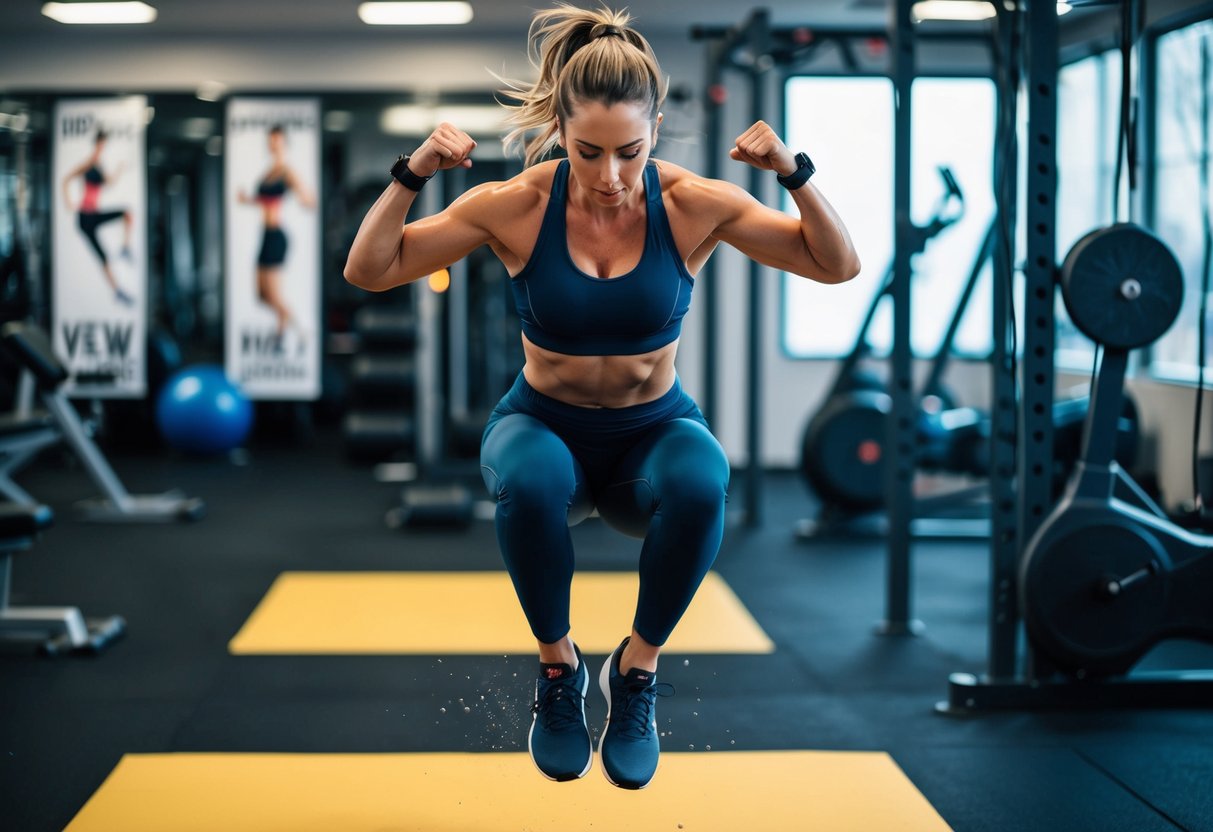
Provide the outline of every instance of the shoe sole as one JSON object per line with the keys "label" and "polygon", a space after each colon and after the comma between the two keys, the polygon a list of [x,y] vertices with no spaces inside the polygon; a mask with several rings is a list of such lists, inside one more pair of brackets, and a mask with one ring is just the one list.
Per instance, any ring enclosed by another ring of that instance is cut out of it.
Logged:
{"label": "shoe sole", "polygon": [[[607,702],[607,710],[606,721],[599,742],[598,747],[600,754],[607,739],[610,723],[612,700],[610,686],[610,672],[616,653],[612,652],[605,663],[600,673],[600,688]],[[610,784],[619,788],[630,790],[642,790],[648,786],[657,772],[655,768],[653,777],[641,785],[621,784],[612,779],[604,762],[601,767],[605,778]]]}
{"label": "shoe sole", "polygon": [[[583,778],[591,769],[594,755],[592,737],[590,739],[590,752],[584,769],[578,774],[561,777],[554,777],[548,774],[541,769],[535,759],[532,744],[533,735],[538,715],[533,713],[532,725],[528,734],[528,752],[533,764],[543,777],[554,782],[567,782]],[[581,708],[582,723],[586,726],[587,737],[589,735],[588,725],[585,720],[585,697],[588,692],[589,682],[589,675],[587,670],[580,693],[582,697]],[[534,701],[538,701],[538,680],[536,680],[535,697]]]}

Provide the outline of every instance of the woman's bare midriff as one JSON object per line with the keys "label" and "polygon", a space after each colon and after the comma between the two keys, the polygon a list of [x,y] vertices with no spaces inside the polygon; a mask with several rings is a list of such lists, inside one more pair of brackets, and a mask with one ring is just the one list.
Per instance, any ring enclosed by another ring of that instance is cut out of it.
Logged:
{"label": "woman's bare midriff", "polygon": [[609,356],[585,356],[556,353],[537,346],[522,335],[526,361],[523,371],[527,383],[540,393],[568,404],[592,408],[620,408],[646,403],[658,399],[672,387],[676,378],[675,361],[677,340],[653,352],[637,355]]}
{"label": "woman's bare midriff", "polygon": [[280,215],[281,213],[280,206],[276,204],[268,204],[262,203],[262,219],[264,227],[270,229],[277,229],[280,225]]}

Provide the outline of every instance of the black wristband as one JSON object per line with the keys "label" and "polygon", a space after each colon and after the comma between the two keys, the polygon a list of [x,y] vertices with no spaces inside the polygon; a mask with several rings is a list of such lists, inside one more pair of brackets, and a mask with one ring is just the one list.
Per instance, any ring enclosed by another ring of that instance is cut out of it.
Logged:
{"label": "black wristband", "polygon": [[786,176],[778,175],[777,180],[779,184],[791,191],[796,190],[805,184],[815,172],[815,167],[806,153],[798,152],[794,158],[797,164],[796,170]]}
{"label": "black wristband", "polygon": [[421,177],[412,172],[408,166],[409,156],[401,155],[395,162],[390,171],[391,175],[404,187],[418,193],[431,177]]}

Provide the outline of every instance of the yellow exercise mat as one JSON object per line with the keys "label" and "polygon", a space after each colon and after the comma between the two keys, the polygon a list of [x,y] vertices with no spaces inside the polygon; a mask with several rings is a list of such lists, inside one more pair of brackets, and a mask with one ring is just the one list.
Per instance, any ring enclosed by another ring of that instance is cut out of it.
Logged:
{"label": "yellow exercise mat", "polygon": [[557,784],[541,778],[526,754],[142,754],[126,755],[72,822],[66,832],[218,832],[512,832],[637,831],[730,832],[753,829],[771,832],[938,832],[949,827],[885,752],[796,751],[664,753],[656,779],[639,793],[610,787],[598,769],[599,760],[584,780]]}
{"label": "yellow exercise mat", "polygon": [[[495,654],[534,652],[536,643],[527,625],[507,572],[290,572],[281,574],[228,648],[235,654]],[[771,653],[775,647],[719,574],[710,572],[665,649],[673,653]],[[608,654],[631,629],[639,581],[634,573],[577,573],[572,584],[572,634],[586,654]]]}

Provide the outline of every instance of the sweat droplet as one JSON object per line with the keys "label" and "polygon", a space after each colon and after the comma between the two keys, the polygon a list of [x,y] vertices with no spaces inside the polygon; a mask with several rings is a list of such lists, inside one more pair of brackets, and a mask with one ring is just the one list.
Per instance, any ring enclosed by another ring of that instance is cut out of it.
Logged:
{"label": "sweat droplet", "polygon": [[464,713],[467,714],[471,712],[471,708],[466,706],[463,709]]}
{"label": "sweat droplet", "polygon": [[695,748],[696,747],[692,744],[691,744],[688,746],[689,750],[693,751]]}
{"label": "sweat droplet", "polygon": [[445,706],[440,708],[440,713],[445,714],[446,712]]}
{"label": "sweat droplet", "polygon": [[[688,659],[684,659],[683,664],[684,667],[688,667],[690,664],[690,660]],[[679,828],[681,828],[681,824],[680,823]]]}
{"label": "sweat droplet", "polygon": [[705,751],[711,751],[711,746],[709,745],[705,745]]}

